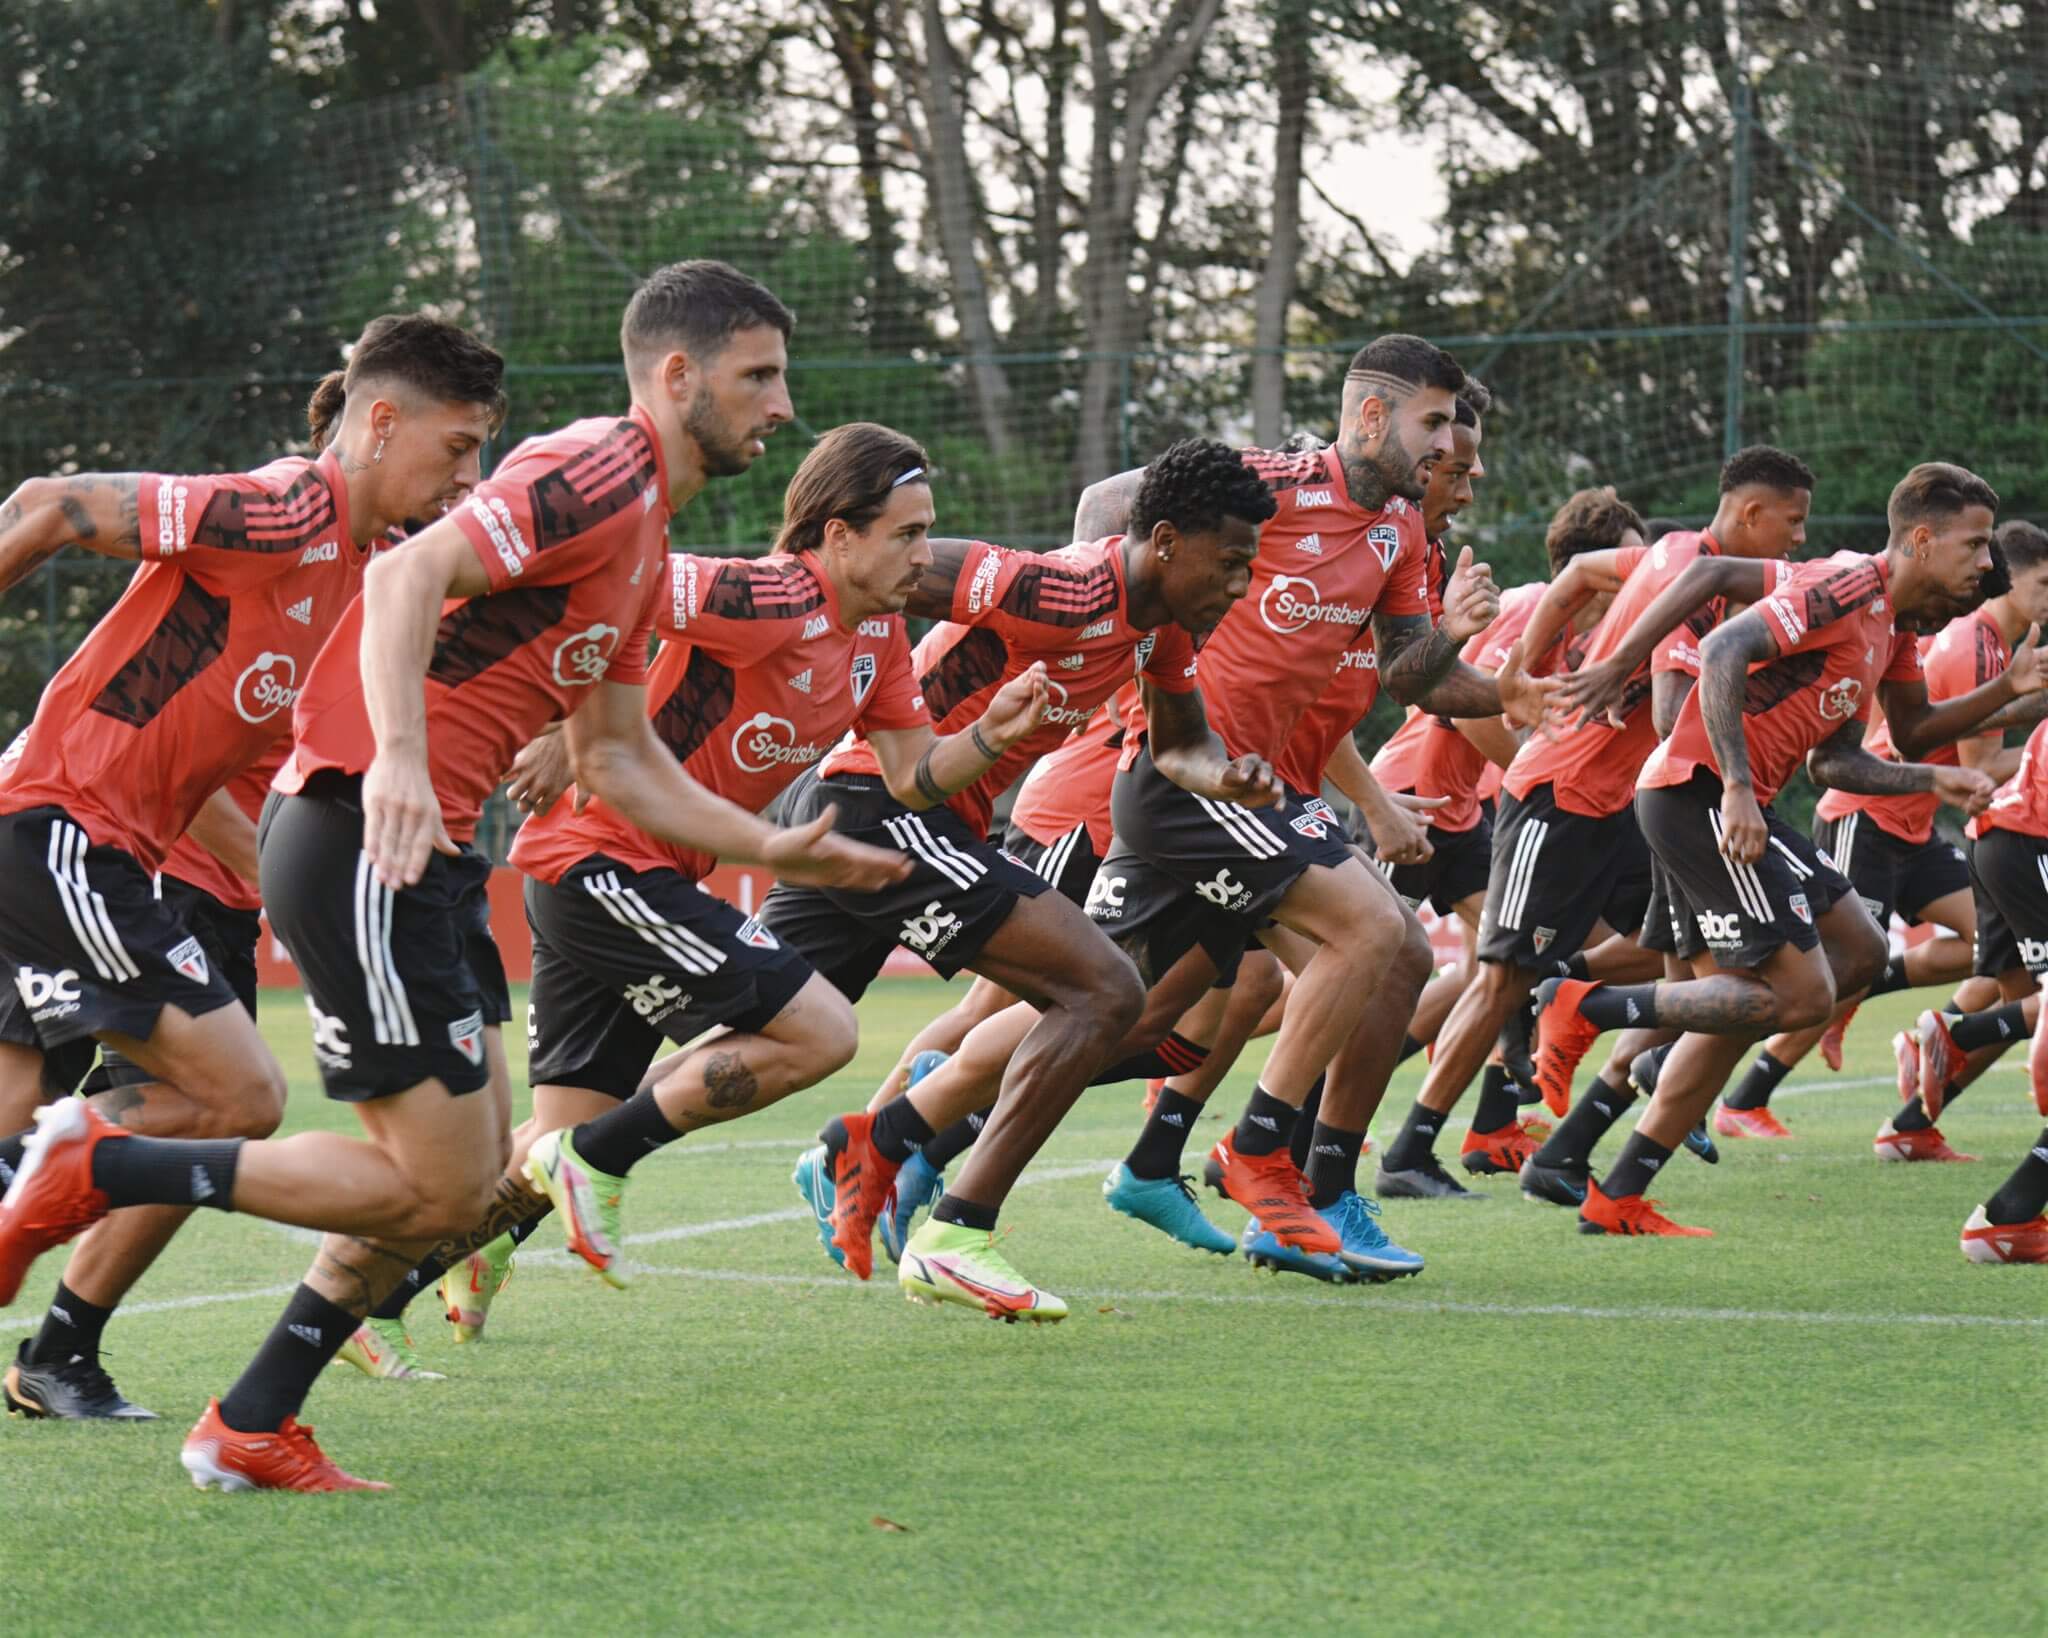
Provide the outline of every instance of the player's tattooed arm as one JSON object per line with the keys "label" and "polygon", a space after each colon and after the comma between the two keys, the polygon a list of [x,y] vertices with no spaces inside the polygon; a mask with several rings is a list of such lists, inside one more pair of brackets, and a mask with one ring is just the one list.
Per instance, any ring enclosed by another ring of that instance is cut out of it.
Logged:
{"label": "player's tattooed arm", "polygon": [[1819,784],[1857,794],[1884,795],[1931,793],[1971,814],[1986,807],[1996,786],[1990,775],[1978,769],[1897,762],[1877,757],[1863,748],[1864,724],[1851,719],[1807,755],[1808,774]]}
{"label": "player's tattooed arm", "polygon": [[1145,469],[1140,468],[1126,471],[1098,481],[1084,489],[1077,505],[1073,529],[1076,541],[1094,541],[1127,532],[1131,507],[1135,498]]}
{"label": "player's tattooed arm", "polygon": [[81,474],[70,477],[33,479],[22,484],[0,507],[0,593],[14,587],[66,546],[74,546],[128,562],[140,559],[139,500],[140,478],[135,474]]}
{"label": "player's tattooed arm", "polygon": [[[1780,566],[1773,561],[1714,556],[1698,558],[1666,586],[1637,617],[1621,646],[1603,662],[1584,667],[1563,680],[1562,697],[1567,708],[1598,716],[1618,703],[1629,681],[1648,663],[1659,644],[1683,622],[1717,597],[1748,604],[1757,601],[1773,583]],[[1576,559],[1559,579],[1569,578]],[[1537,631],[1537,619],[1532,616],[1529,630]]]}
{"label": "player's tattooed arm", "polygon": [[1748,674],[1751,665],[1777,658],[1781,649],[1762,616],[1750,611],[1713,631],[1701,645],[1702,671],[1698,686],[1704,729],[1721,774],[1724,790],[1722,851],[1733,863],[1752,864],[1762,857],[1769,833],[1754,795],[1743,716]]}
{"label": "player's tattooed arm", "polygon": [[[1458,668],[1458,645],[1423,614],[1391,615],[1375,612],[1371,621],[1383,687],[1403,705],[1417,704]],[[1496,689],[1492,709],[1499,709]],[[1444,715],[1468,714],[1444,711]]]}
{"label": "player's tattooed arm", "polygon": [[1282,799],[1283,788],[1267,761],[1253,754],[1232,758],[1220,737],[1209,726],[1199,688],[1176,694],[1158,688],[1149,678],[1140,678],[1149,752],[1160,774],[1196,795],[1252,807],[1270,806]]}

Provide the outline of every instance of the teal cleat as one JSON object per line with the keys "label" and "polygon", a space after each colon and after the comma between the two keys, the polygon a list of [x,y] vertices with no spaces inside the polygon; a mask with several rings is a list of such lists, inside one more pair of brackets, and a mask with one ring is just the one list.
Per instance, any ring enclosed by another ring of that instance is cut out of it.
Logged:
{"label": "teal cleat", "polygon": [[877,1224],[884,1248],[891,1261],[900,1264],[904,1245],[910,1236],[917,1214],[934,1206],[944,1192],[944,1175],[932,1167],[920,1150],[913,1150],[897,1173]]}
{"label": "teal cleat", "polygon": [[1376,1284],[1421,1273],[1425,1265],[1423,1257],[1391,1241],[1379,1223],[1380,1206],[1352,1191],[1346,1191],[1331,1208],[1318,1208],[1318,1214],[1338,1235],[1343,1243],[1339,1255],[1356,1277]]}
{"label": "teal cleat", "polygon": [[1103,1196],[1111,1209],[1161,1230],[1170,1239],[1194,1249],[1228,1256],[1237,1248],[1237,1241],[1208,1220],[1197,1205],[1190,1178],[1176,1177],[1147,1180],[1135,1178],[1120,1161],[1104,1179]]}
{"label": "teal cleat", "polygon": [[1339,1257],[1321,1253],[1310,1253],[1285,1245],[1273,1234],[1263,1229],[1257,1218],[1247,1221],[1240,1246],[1252,1267],[1299,1273],[1333,1283],[1349,1283],[1356,1277]]}
{"label": "teal cleat", "polygon": [[823,1144],[818,1144],[801,1154],[791,1178],[813,1215],[815,1226],[826,1253],[838,1266],[845,1267],[844,1254],[833,1244],[831,1215],[835,1196],[835,1189]]}

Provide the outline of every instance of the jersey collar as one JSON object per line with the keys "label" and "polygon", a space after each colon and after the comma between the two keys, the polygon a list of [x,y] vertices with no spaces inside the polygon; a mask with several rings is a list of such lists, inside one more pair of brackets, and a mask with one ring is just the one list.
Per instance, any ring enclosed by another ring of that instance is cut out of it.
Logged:
{"label": "jersey collar", "polygon": [[804,550],[793,554],[794,559],[804,567],[820,588],[831,625],[847,632],[852,629],[842,618],[840,601],[835,584],[813,550]]}

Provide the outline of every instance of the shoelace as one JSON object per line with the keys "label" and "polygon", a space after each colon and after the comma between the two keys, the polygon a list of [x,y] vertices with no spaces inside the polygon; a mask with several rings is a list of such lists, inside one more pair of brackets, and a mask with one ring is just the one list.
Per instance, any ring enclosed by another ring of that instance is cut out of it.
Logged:
{"label": "shoelace", "polygon": [[1197,1204],[1197,1199],[1194,1186],[1196,1180],[1193,1174],[1181,1174],[1175,1181],[1175,1186],[1183,1197],[1191,1204]]}
{"label": "shoelace", "polygon": [[1377,1221],[1382,1212],[1378,1204],[1353,1190],[1343,1197],[1341,1208],[1347,1218],[1360,1217],[1364,1220],[1355,1224],[1348,1221],[1344,1224],[1343,1238],[1350,1240],[1354,1226],[1359,1239],[1369,1248],[1391,1243]]}

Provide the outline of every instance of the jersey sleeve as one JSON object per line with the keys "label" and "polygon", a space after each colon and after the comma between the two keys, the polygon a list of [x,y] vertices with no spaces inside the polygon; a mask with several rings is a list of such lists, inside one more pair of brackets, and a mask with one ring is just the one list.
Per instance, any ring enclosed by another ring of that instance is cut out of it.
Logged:
{"label": "jersey sleeve", "polygon": [[150,474],[139,477],[137,522],[143,559],[175,563],[215,591],[229,594],[263,583],[297,567],[306,549],[334,533],[338,519],[333,495],[311,462],[290,462],[248,473],[184,476]]}
{"label": "jersey sleeve", "polygon": [[1875,562],[1867,559],[1847,566],[1833,560],[1808,566],[1807,574],[1795,572],[1755,605],[1783,653],[1815,646],[1814,635],[1883,594],[1885,586],[1881,571]]}
{"label": "jersey sleeve", "polygon": [[1154,640],[1149,653],[1144,657],[1140,672],[1153,685],[1168,693],[1186,694],[1198,687],[1198,658],[1195,644],[1189,633],[1177,625],[1167,625],[1156,629],[1151,635]]}
{"label": "jersey sleeve", "polygon": [[954,584],[949,617],[954,623],[972,625],[984,624],[997,610],[1001,592],[1020,567],[1023,554],[984,542],[970,542]]}
{"label": "jersey sleeve", "polygon": [[621,423],[622,430],[566,452],[546,447],[518,449],[449,516],[464,535],[487,574],[492,594],[517,586],[567,585],[590,575],[623,553],[639,551],[642,531],[650,522],[647,498],[653,479],[653,457],[643,435],[630,423]]}
{"label": "jersey sleeve", "polygon": [[856,720],[861,733],[909,729],[932,724],[918,681],[906,632],[900,622],[888,647],[877,659],[878,674]]}
{"label": "jersey sleeve", "polygon": [[663,641],[686,641],[734,668],[759,663],[782,643],[793,618],[799,632],[804,618],[779,614],[754,595],[754,564],[748,559],[706,557],[685,553],[670,553],[667,565],[668,586],[656,602],[655,629]]}

